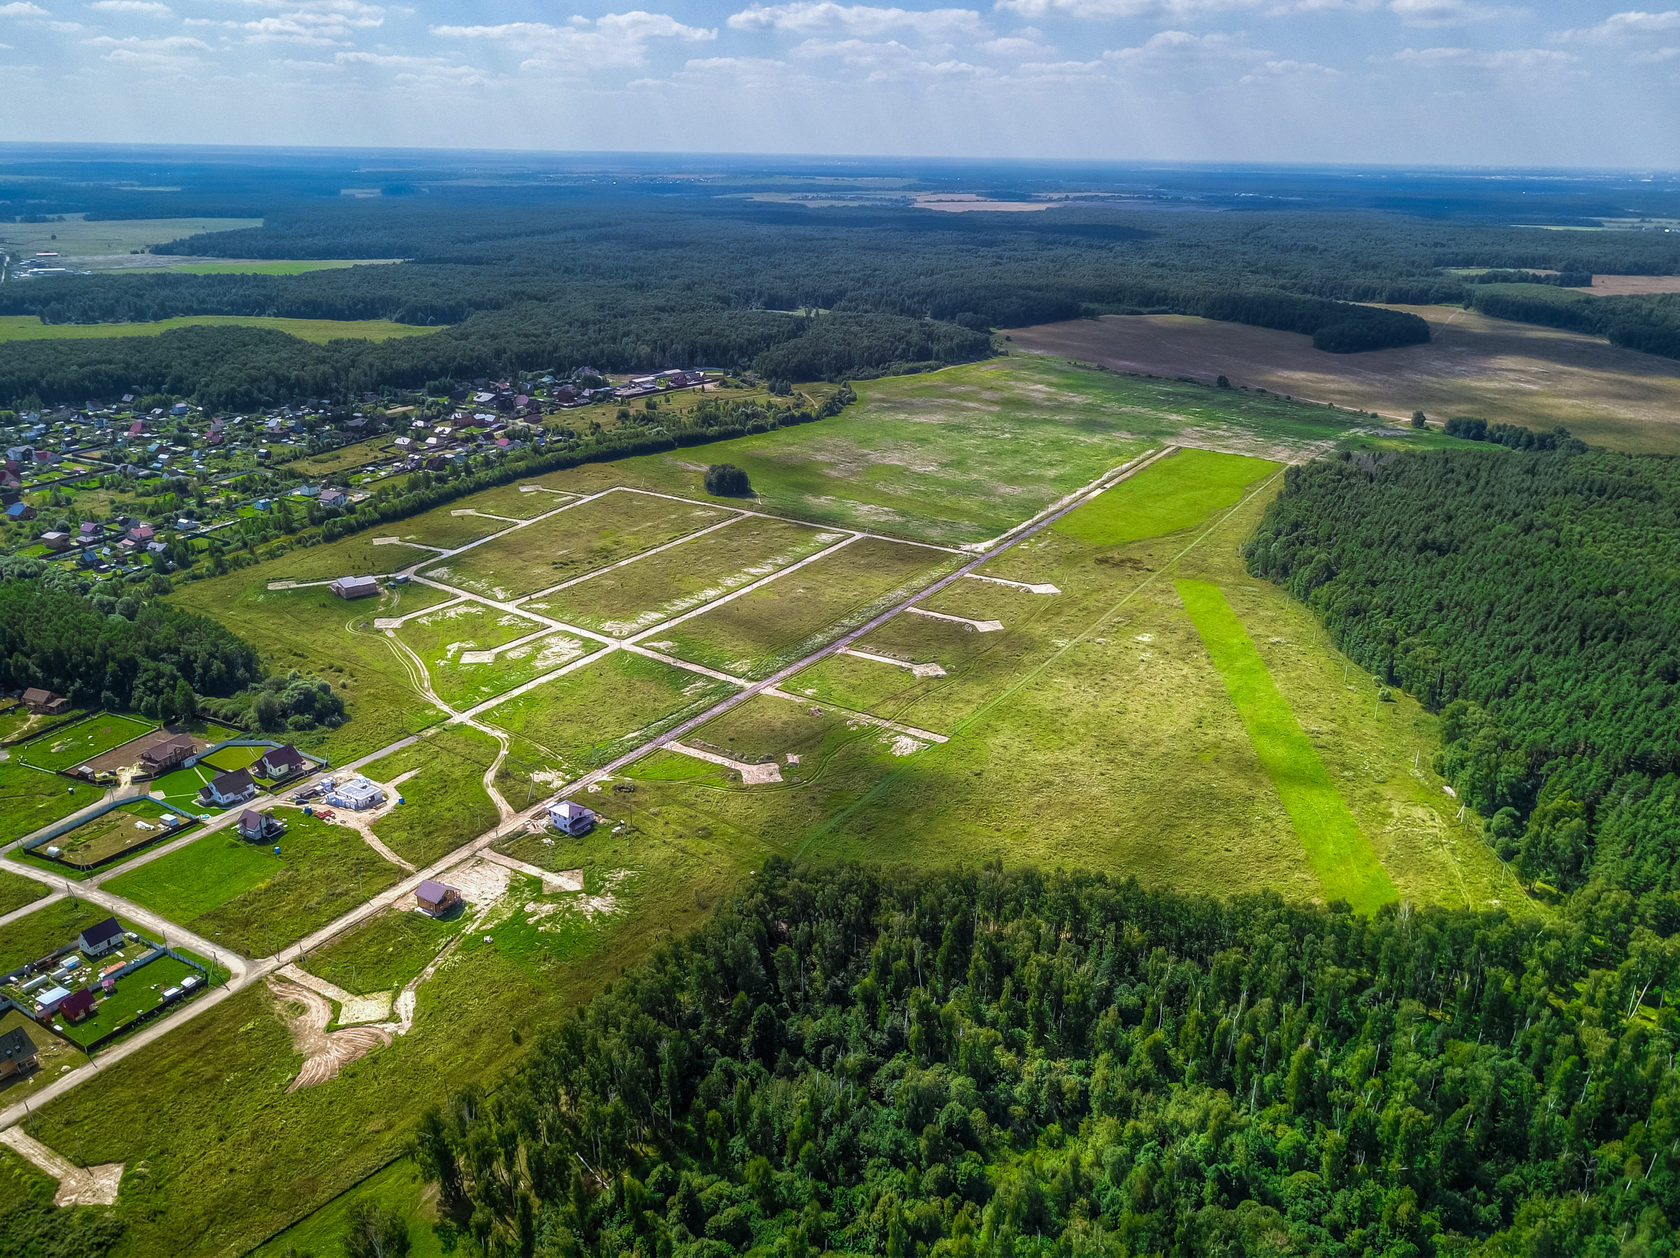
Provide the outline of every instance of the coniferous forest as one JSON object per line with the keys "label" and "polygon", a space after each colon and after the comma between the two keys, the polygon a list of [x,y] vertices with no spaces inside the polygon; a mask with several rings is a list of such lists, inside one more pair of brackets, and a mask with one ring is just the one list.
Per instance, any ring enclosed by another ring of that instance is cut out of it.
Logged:
{"label": "coniferous forest", "polygon": [[459,1092],[424,1118],[416,1153],[440,1185],[442,1206],[492,1252],[530,1256],[862,1252],[896,1255],[1591,1255],[1669,1253],[1680,1199],[1680,1095],[1670,1060],[1675,950],[1591,897],[1553,927],[1495,915],[1388,908],[1372,918],[1263,897],[1219,903],[1086,876],[985,871],[916,875],[773,865],[695,935],[669,946],[540,1042],[519,1078],[492,1097]]}
{"label": "coniferous forest", "polygon": [[1553,448],[1345,456],[1292,468],[1247,552],[1250,570],[1285,586],[1318,614],[1345,653],[1389,684],[1399,684],[1444,718],[1437,768],[1487,820],[1489,839],[1528,876],[1569,892],[1588,885],[1632,893],[1641,918],[1667,934],[1680,927],[1680,886],[1673,861],[1677,801],[1680,795],[1680,600],[1675,539],[1680,533],[1680,460],[1588,450],[1575,440],[1497,425],[1481,431],[1484,439],[1513,444],[1519,432]]}

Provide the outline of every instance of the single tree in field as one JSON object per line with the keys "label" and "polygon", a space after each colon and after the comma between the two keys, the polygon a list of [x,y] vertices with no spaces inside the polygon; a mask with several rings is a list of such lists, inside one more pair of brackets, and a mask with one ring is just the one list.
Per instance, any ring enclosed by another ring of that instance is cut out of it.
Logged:
{"label": "single tree in field", "polygon": [[343,1247],[347,1258],[406,1258],[410,1251],[410,1242],[406,1220],[396,1210],[387,1210],[376,1204],[364,1201],[354,1206],[350,1212]]}
{"label": "single tree in field", "polygon": [[744,470],[734,465],[726,463],[709,466],[706,472],[704,482],[706,490],[711,495],[744,497],[750,496],[752,492],[747,474]]}
{"label": "single tree in field", "polygon": [[1412,416],[1412,426],[1417,429],[1421,429],[1427,426],[1427,421],[1425,413],[1420,410],[1415,410]]}

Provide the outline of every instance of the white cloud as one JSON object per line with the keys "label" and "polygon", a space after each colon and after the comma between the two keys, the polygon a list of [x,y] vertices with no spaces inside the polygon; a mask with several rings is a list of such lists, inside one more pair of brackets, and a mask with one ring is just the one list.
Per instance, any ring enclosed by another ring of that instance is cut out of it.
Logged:
{"label": "white cloud", "polygon": [[1528,10],[1475,4],[1465,0],[1391,0],[1389,7],[1407,26],[1427,28],[1459,27],[1482,21],[1525,16]]}
{"label": "white cloud", "polygon": [[1270,81],[1314,79],[1321,80],[1344,77],[1342,71],[1317,63],[1286,59],[1266,61],[1250,70],[1238,81],[1244,85]]}
{"label": "white cloud", "polygon": [[1576,61],[1574,56],[1554,50],[1539,49],[1477,50],[1458,47],[1436,47],[1424,49],[1408,48],[1394,54],[1393,61],[1430,68],[1460,67],[1493,71],[1519,73],[1558,68]]}
{"label": "white cloud", "polygon": [[1248,47],[1233,37],[1219,33],[1197,36],[1179,30],[1170,30],[1157,33],[1140,46],[1107,51],[1102,55],[1105,61],[1129,67],[1154,68],[1168,67],[1181,68],[1192,65],[1238,60],[1252,61],[1267,54]]}
{"label": "white cloud", "polygon": [[1670,46],[1636,52],[1629,57],[1630,62],[1638,64],[1660,64],[1675,60],[1680,60],[1680,47]]}
{"label": "white cloud", "polygon": [[0,17],[38,19],[50,17],[50,13],[43,8],[26,0],[13,0],[13,2],[0,5]]}
{"label": "white cloud", "polygon": [[731,16],[726,24],[735,30],[772,30],[783,33],[812,35],[838,31],[861,37],[877,36],[893,30],[911,29],[925,39],[947,40],[961,36],[982,37],[991,33],[979,12],[958,8],[920,10],[862,5],[847,6],[823,0],[795,0],[795,2],[768,6],[756,4]]}
{"label": "white cloud", "polygon": [[99,48],[122,48],[151,52],[209,51],[209,45],[200,39],[187,36],[170,36],[154,38],[98,36],[84,41],[88,46]]}
{"label": "white cloud", "polygon": [[1558,40],[1609,44],[1644,39],[1680,30],[1680,10],[1650,12],[1634,10],[1615,13],[1596,26],[1560,32],[1557,36]]}
{"label": "white cloud", "polygon": [[388,9],[361,0],[301,0],[284,6],[285,11],[259,19],[240,21],[188,18],[183,24],[188,27],[212,27],[243,35],[246,43],[284,43],[319,46],[343,45],[352,41],[356,32],[382,27]]}
{"label": "white cloud", "polygon": [[1257,12],[1270,18],[1339,11],[1370,11],[1380,4],[1382,0],[996,0],[996,9],[1011,11],[1031,19],[1054,16],[1088,20],[1113,19],[1145,19],[1165,21],[1190,21],[1237,12]]}
{"label": "white cloud", "polygon": [[608,14],[594,20],[573,16],[566,25],[527,22],[472,26],[440,25],[431,27],[431,33],[439,38],[481,40],[508,45],[526,54],[521,67],[585,71],[598,67],[635,67],[645,64],[647,45],[656,38],[697,42],[716,39],[716,30],[685,25],[669,15],[634,11],[620,14]]}
{"label": "white cloud", "polygon": [[88,6],[91,10],[111,14],[127,14],[161,18],[171,15],[173,11],[169,5],[153,0],[95,0]]}

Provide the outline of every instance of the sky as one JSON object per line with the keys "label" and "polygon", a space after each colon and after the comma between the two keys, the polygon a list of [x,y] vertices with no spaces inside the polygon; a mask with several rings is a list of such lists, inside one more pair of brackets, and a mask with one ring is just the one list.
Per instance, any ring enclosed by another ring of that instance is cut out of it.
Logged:
{"label": "sky", "polygon": [[0,0],[0,140],[1092,159],[1680,169],[1680,10],[1639,10],[1583,1],[1503,5],[1496,0],[992,0],[970,7],[903,8],[809,0],[646,0],[656,8],[584,7],[571,0],[434,0],[404,5],[361,0]]}

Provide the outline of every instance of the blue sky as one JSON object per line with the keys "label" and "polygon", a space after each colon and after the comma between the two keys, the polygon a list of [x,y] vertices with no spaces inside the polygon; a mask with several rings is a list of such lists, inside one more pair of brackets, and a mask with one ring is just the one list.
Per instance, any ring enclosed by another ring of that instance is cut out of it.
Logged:
{"label": "blue sky", "polygon": [[575,7],[560,0],[452,0],[404,5],[361,0],[0,0],[0,139],[1072,158],[1680,168],[1680,11],[1573,2],[1505,5],[1497,0],[994,0],[970,8],[649,0],[653,9]]}

